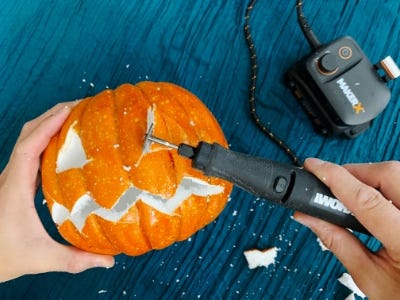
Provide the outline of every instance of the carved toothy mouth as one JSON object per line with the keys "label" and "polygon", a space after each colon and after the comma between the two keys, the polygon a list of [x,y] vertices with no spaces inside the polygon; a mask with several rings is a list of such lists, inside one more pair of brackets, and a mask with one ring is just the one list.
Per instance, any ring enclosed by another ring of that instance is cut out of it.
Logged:
{"label": "carved toothy mouth", "polygon": [[158,211],[167,214],[172,215],[177,208],[187,199],[192,195],[205,197],[221,193],[225,189],[221,186],[208,184],[207,182],[191,177],[184,177],[178,187],[173,197],[168,199],[163,198],[159,195],[155,195],[132,186],[125,191],[111,209],[104,208],[98,205],[88,192],[78,199],[70,212],[66,207],[56,202],[53,205],[51,214],[54,222],[60,224],[69,219],[76,227],[81,232],[89,215],[96,215],[108,221],[116,222],[121,219],[136,202],[140,200]]}

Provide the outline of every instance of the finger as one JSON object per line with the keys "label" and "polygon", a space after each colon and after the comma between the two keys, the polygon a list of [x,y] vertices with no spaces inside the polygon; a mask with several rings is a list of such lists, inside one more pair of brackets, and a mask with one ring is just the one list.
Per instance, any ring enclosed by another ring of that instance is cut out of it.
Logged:
{"label": "finger", "polygon": [[24,138],[18,141],[11,156],[8,173],[10,177],[16,179],[20,182],[35,186],[40,160],[40,155],[48,144],[52,136],[57,132],[58,132],[64,122],[70,113],[69,107],[65,106],[53,114],[42,120],[30,134]]}
{"label": "finger", "polygon": [[385,198],[391,200],[398,207],[400,207],[400,190],[399,186],[400,178],[400,162],[394,161],[385,162],[366,164],[349,164],[344,166],[350,173],[364,183],[375,188],[379,190]]}
{"label": "finger", "polygon": [[21,132],[19,139],[24,139],[25,137],[30,135],[33,130],[35,130],[38,125],[45,119],[55,114],[59,111],[64,108],[68,108],[71,109],[75,106],[81,101],[78,100],[76,101],[75,101],[60,103],[54,106],[41,115],[30,121],[25,124]]}
{"label": "finger", "polygon": [[306,169],[313,173],[330,188],[332,192],[354,215],[364,226],[388,248],[396,249],[400,249],[400,242],[397,231],[391,228],[400,228],[400,212],[391,202],[386,199],[374,188],[363,183],[356,178],[343,167],[327,162],[322,161],[318,159],[307,159],[304,165]]}
{"label": "finger", "polygon": [[351,275],[359,288],[364,291],[367,291],[370,286],[377,280],[374,277],[376,273],[376,266],[374,261],[372,258],[373,254],[352,234],[349,231],[338,226],[327,222],[304,214],[297,211],[294,215],[295,220],[309,228],[318,236],[321,241],[342,263]]}

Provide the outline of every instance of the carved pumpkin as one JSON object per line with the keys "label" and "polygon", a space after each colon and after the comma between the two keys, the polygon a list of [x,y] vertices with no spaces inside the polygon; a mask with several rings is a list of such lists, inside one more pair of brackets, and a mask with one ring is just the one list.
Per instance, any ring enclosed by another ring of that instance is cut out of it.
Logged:
{"label": "carved pumpkin", "polygon": [[95,96],[82,100],[72,111],[59,133],[53,137],[44,153],[42,161],[42,181],[44,194],[53,219],[61,235],[72,244],[87,251],[114,255],[122,252],[131,255],[139,255],[154,249],[162,249],[177,241],[184,240],[215,219],[224,207],[232,188],[231,184],[216,178],[209,178],[191,168],[191,161],[178,155],[176,150],[153,144],[144,152],[144,136],[150,122],[154,125],[153,134],[170,142],[197,145],[200,141],[217,142],[226,146],[226,140],[216,120],[200,100],[181,87],[168,83],[143,82],[136,85],[124,84],[114,90],[106,90]]}

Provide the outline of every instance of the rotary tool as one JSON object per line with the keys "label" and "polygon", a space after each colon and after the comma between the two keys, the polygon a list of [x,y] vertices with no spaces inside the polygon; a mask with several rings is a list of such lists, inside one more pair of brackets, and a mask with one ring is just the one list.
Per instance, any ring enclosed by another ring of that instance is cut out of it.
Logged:
{"label": "rotary tool", "polygon": [[150,143],[154,142],[177,150],[178,154],[192,160],[192,167],[201,171],[207,176],[220,178],[228,181],[240,188],[256,196],[288,208],[293,209],[343,227],[363,233],[368,234],[370,233],[341,202],[336,198],[325,184],[312,174],[302,168],[238,152],[227,149],[217,143],[208,143],[203,141],[194,147],[184,143],[177,145],[151,135],[151,128],[145,136],[145,145],[148,149]]}

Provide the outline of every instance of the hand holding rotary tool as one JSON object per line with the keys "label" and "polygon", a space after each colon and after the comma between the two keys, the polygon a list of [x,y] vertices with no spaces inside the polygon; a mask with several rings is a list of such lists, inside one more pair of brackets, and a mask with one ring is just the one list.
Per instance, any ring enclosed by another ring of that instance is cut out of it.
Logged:
{"label": "hand holding rotary tool", "polygon": [[275,203],[319,218],[340,226],[368,234],[368,232],[342,203],[336,199],[329,189],[318,179],[312,174],[301,168],[229,150],[216,143],[201,142],[195,147],[183,143],[177,145],[153,136],[150,129],[145,136],[146,144],[153,142],[177,149],[179,155],[192,159],[192,167],[199,170],[208,176],[217,177],[226,180],[243,189],[259,197]]}

